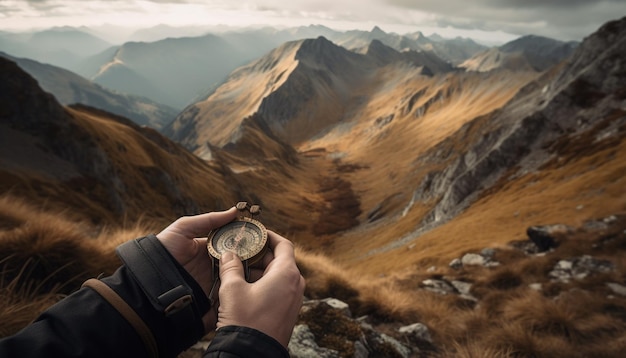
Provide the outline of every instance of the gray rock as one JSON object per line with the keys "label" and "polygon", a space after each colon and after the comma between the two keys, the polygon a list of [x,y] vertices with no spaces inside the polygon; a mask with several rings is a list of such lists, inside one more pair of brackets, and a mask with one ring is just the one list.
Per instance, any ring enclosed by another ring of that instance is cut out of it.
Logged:
{"label": "gray rock", "polygon": [[427,326],[421,323],[416,323],[411,325],[401,327],[397,330],[401,333],[412,336],[420,340],[425,341],[432,343],[432,340]]}
{"label": "gray rock", "polygon": [[451,281],[452,286],[461,294],[468,295],[469,295],[471,290],[472,284],[467,282],[455,280]]}
{"label": "gray rock", "polygon": [[480,254],[484,257],[489,259],[493,259],[493,257],[495,254],[495,249],[491,248],[484,248],[481,252]]}
{"label": "gray rock", "polygon": [[327,348],[319,347],[315,341],[315,337],[307,325],[297,325],[294,329],[290,340],[288,346],[289,353],[292,358],[339,358],[339,352]]}
{"label": "gray rock", "polygon": [[446,295],[450,293],[455,293],[455,289],[447,282],[442,280],[428,279],[423,281],[422,280],[422,284],[425,289],[439,294]]}
{"label": "gray rock", "polygon": [[482,256],[478,254],[470,253],[468,253],[464,255],[463,256],[461,260],[463,266],[481,265],[485,265],[486,259]]}
{"label": "gray rock", "polygon": [[320,302],[324,303],[335,309],[340,311],[347,317],[352,317],[350,309],[348,304],[344,302],[334,298],[327,298],[320,301]]}
{"label": "gray rock", "polygon": [[610,261],[596,259],[588,255],[582,255],[584,256],[574,258],[567,260],[561,260],[554,266],[553,270],[549,273],[549,277],[556,281],[564,282],[568,282],[572,279],[581,280],[595,273],[603,273],[610,272],[614,267]]}
{"label": "gray rock", "polygon": [[394,349],[398,354],[400,356],[404,358],[408,358],[411,353],[411,349],[405,346],[401,343],[392,337],[389,336],[381,333],[378,337],[374,338],[379,341],[377,342],[380,343],[386,343]]}
{"label": "gray rock", "polygon": [[457,258],[455,258],[449,263],[449,267],[456,270],[461,268],[463,264],[462,265],[461,259]]}
{"label": "gray rock", "polygon": [[354,344],[355,354],[354,353],[354,358],[368,358],[369,356],[369,352],[368,350],[362,342],[358,341],[357,340]]}
{"label": "gray rock", "polygon": [[621,285],[617,283],[606,283],[606,284],[613,292],[622,296],[626,296],[626,286]]}

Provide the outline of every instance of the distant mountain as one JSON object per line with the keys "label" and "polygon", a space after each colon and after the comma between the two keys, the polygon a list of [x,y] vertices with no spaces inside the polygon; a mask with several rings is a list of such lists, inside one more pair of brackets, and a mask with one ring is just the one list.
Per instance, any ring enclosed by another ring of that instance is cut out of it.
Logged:
{"label": "distant mountain", "polygon": [[[62,107],[53,96],[41,90],[36,81],[11,61],[0,57],[0,109],[0,192],[5,193],[9,191],[14,195],[36,202],[45,196],[40,206],[49,210],[72,210],[77,215],[96,223],[119,223],[121,219],[130,221],[146,218],[171,220],[181,215],[192,214],[212,209],[224,209],[236,200],[233,194],[237,187],[234,178],[226,179],[229,173],[218,166],[209,165],[151,129],[139,127],[127,119],[88,107]],[[152,203],[150,210],[145,210],[148,202]]]}
{"label": "distant mountain", "polygon": [[572,54],[578,44],[577,42],[565,42],[538,36],[529,35],[516,39],[497,48],[493,48],[480,53],[464,62],[460,67],[473,71],[483,72],[498,68],[503,68],[519,70],[532,70],[540,72],[545,70],[557,64]]}
{"label": "distant mountain", "polygon": [[180,109],[199,96],[204,95],[226,78],[227,74],[237,67],[246,63],[277,45],[267,37],[234,34],[226,37],[212,35],[190,38],[166,39],[151,43],[141,43],[133,42],[122,45],[109,62],[102,65],[99,71],[91,77],[95,82],[121,92],[144,96],[161,103]]}
{"label": "distant mountain", "polygon": [[312,138],[327,128],[331,128],[341,121],[347,109],[358,94],[360,88],[367,87],[369,82],[378,80],[376,75],[382,68],[399,66],[404,71],[415,72],[426,76],[451,71],[453,67],[432,54],[421,52],[399,52],[373,40],[366,55],[358,54],[336,45],[323,37],[313,39],[286,43],[260,59],[233,72],[222,86],[207,98],[188,107],[164,131],[169,137],[181,143],[191,150],[199,151],[206,142],[221,148],[236,143],[242,138],[240,128],[245,118],[255,115],[256,120],[263,121],[260,125],[282,141],[293,145]]}
{"label": "distant mountain", "polygon": [[449,40],[441,38],[434,40],[424,36],[421,32],[417,32],[405,35],[400,35],[393,33],[387,33],[378,27],[374,27],[371,31],[354,30],[343,33],[337,33],[330,35],[329,39],[337,44],[352,50],[362,52],[373,40],[377,40],[386,45],[393,48],[398,51],[414,50],[415,51],[430,51],[440,58],[448,61],[453,64],[458,64],[478,53],[487,49],[487,47],[479,44],[470,39],[458,38]]}
{"label": "distant mountain", "polygon": [[20,57],[30,58],[40,62],[50,64],[68,69],[73,69],[83,58],[100,52],[112,46],[111,44],[93,35],[82,30],[70,27],[60,27],[38,32],[23,34],[5,34],[0,37],[0,51],[7,53],[13,56]]}
{"label": "distant mountain", "polygon": [[0,52],[0,56],[16,62],[23,70],[27,72],[37,80],[42,89],[54,95],[60,103],[66,105],[78,103],[102,109],[107,111],[130,119],[140,125],[147,125],[158,130],[174,119],[177,113],[174,109],[154,102],[148,99],[116,93],[110,91],[84,78],[64,69],[27,59],[16,58]]}
{"label": "distant mountain", "polygon": [[398,62],[402,61],[414,64],[416,66],[424,66],[424,74],[428,74],[449,72],[454,70],[454,67],[449,63],[436,56],[433,52],[419,50],[417,51],[411,50],[399,52],[377,40],[373,40],[367,48],[365,53],[368,57],[373,58],[381,65],[386,65],[394,62]]}

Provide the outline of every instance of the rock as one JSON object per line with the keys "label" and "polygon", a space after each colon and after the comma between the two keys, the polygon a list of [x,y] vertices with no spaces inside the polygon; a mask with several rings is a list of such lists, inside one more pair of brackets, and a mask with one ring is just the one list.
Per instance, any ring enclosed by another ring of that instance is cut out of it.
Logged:
{"label": "rock", "polygon": [[464,295],[470,295],[470,291],[472,286],[472,284],[467,282],[455,280],[451,281],[452,286],[461,294]]}
{"label": "rock", "polygon": [[447,282],[442,280],[428,279],[421,282],[425,289],[439,294],[446,295],[450,293],[455,293],[455,289]]}
{"label": "rock", "polygon": [[582,255],[584,256],[574,258],[567,260],[561,260],[554,266],[553,270],[549,273],[549,277],[556,281],[565,282],[569,282],[569,280],[574,279],[581,280],[595,273],[605,273],[613,270],[613,264],[609,261],[596,259],[588,255]]}
{"label": "rock", "polygon": [[288,345],[288,349],[291,357],[294,358],[339,358],[339,352],[327,348],[319,347],[315,341],[315,337],[307,325],[300,324],[294,327],[292,335]]}
{"label": "rock", "polygon": [[529,288],[536,291],[541,291],[542,289],[542,284],[540,283],[531,283],[533,284],[529,284]]}
{"label": "rock", "polygon": [[404,358],[408,358],[411,353],[411,349],[405,346],[401,343],[395,339],[385,334],[372,331],[375,335],[368,337],[368,341],[372,341],[376,345],[380,346],[383,345],[387,346],[397,353],[397,356]]}
{"label": "rock", "polygon": [[428,268],[427,271],[428,273],[432,273],[436,271],[437,269],[437,267],[436,266],[432,266]]}
{"label": "rock", "polygon": [[433,343],[427,326],[421,323],[416,323],[411,325],[401,327],[397,330],[402,334],[409,335],[419,340],[425,341],[431,343]]}
{"label": "rock", "polygon": [[335,309],[340,311],[347,317],[352,317],[350,309],[348,304],[344,302],[334,298],[328,298],[321,300],[321,302],[326,304]]}
{"label": "rock", "polygon": [[455,258],[449,263],[449,267],[456,270],[460,269],[463,265],[461,259],[457,258]]}
{"label": "rock", "polygon": [[478,254],[471,253],[467,253],[462,257],[461,261],[463,266],[482,265],[484,265],[487,260],[482,256]]}
{"label": "rock", "polygon": [[626,286],[621,285],[617,283],[606,283],[607,286],[615,293],[622,296],[626,296]]}
{"label": "rock", "polygon": [[354,358],[368,358],[369,356],[369,352],[368,350],[362,342],[358,341],[357,340],[354,344],[355,353],[354,354]]}
{"label": "rock", "polygon": [[562,233],[570,232],[573,229],[565,225],[556,224],[558,225],[532,226],[527,229],[527,234],[530,239],[537,247],[539,252],[543,252],[558,246],[557,240],[555,235]]}
{"label": "rock", "polygon": [[491,248],[484,248],[481,252],[480,254],[484,257],[491,260],[494,257],[495,253],[495,249]]}

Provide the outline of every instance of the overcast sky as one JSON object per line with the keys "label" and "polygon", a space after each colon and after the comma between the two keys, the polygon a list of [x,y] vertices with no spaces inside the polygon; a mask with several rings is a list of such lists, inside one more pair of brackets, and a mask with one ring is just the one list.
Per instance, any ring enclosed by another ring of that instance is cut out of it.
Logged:
{"label": "overcast sky", "polygon": [[546,36],[562,40],[581,40],[606,22],[626,15],[626,0],[317,0],[262,0],[258,1],[232,0],[0,0],[0,30],[17,30],[29,28],[43,28],[55,26],[93,26],[108,24],[147,28],[161,23],[176,26],[224,24],[234,26],[262,25],[291,26],[322,24],[338,30],[357,29],[369,30],[376,25],[388,32],[406,33],[421,31],[428,35],[435,32],[447,37],[464,36],[486,41],[507,41],[522,35],[533,34]]}

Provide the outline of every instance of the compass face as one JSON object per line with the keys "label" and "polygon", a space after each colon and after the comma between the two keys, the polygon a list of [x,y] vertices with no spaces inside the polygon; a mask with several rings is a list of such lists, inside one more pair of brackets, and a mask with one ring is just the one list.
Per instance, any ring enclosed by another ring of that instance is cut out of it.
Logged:
{"label": "compass face", "polygon": [[267,242],[267,232],[263,224],[253,219],[245,217],[241,217],[232,222],[225,225],[218,229],[212,231],[209,235],[207,245],[209,253],[215,258],[220,259],[222,254],[227,251],[231,251],[239,256],[241,260],[248,260],[255,257],[265,249]]}

